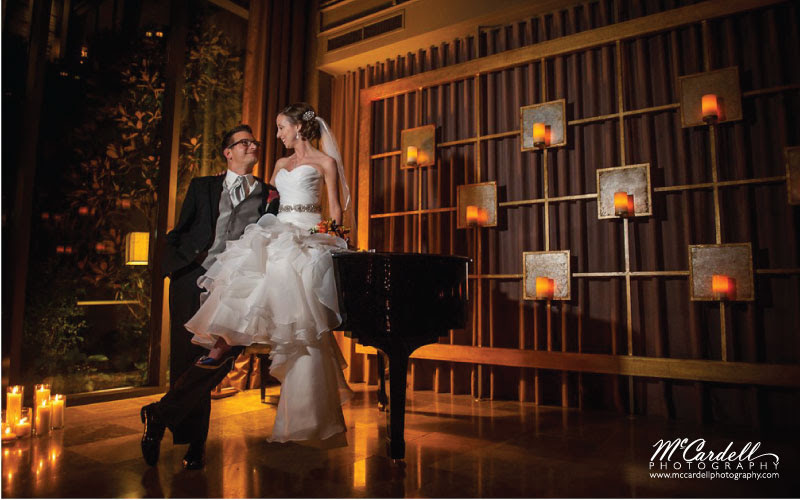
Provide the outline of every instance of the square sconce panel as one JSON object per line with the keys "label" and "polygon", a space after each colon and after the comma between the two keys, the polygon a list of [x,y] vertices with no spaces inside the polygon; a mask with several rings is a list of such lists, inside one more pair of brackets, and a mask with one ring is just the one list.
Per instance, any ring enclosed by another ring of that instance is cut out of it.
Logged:
{"label": "square sconce panel", "polygon": [[570,277],[570,250],[563,251],[523,252],[523,267],[524,271],[523,282],[523,299],[528,300],[542,299],[536,295],[536,277],[543,277],[552,279],[554,283],[554,288],[552,300],[570,300],[571,296]]}
{"label": "square sconce panel", "polygon": [[470,227],[467,221],[467,206],[473,206],[486,210],[487,221],[480,225],[484,227],[493,227],[497,226],[497,186],[495,181],[464,185],[457,186],[457,228],[462,229]]}
{"label": "square sconce panel", "polygon": [[737,243],[735,244],[705,245],[689,245],[690,280],[690,300],[695,301],[710,301],[719,300],[715,295],[712,289],[712,276],[717,275],[723,275],[731,279],[733,283],[733,294],[726,300],[737,301],[754,301],[753,267],[752,262],[752,251],[750,243]]}
{"label": "square sconce panel", "polygon": [[598,205],[598,219],[621,218],[615,214],[614,193],[622,191],[634,196],[634,216],[647,216],[652,215],[652,203],[650,173],[650,163],[602,169],[597,169]]}
{"label": "square sconce panel", "polygon": [[788,191],[788,200],[790,204],[795,205],[800,204],[800,146],[791,147],[785,148],[784,153],[786,165],[786,179]]}
{"label": "square sconce panel", "polygon": [[563,146],[567,145],[566,126],[565,99],[526,106],[520,108],[520,128],[522,136],[520,142],[522,151],[526,151],[540,149],[534,146],[533,133],[533,123],[543,123],[548,127],[549,133],[549,142],[547,148]]}
{"label": "square sconce panel", "polygon": [[716,94],[719,105],[720,116],[716,123],[740,120],[742,119],[742,107],[738,68],[737,66],[713,71],[683,76],[678,79],[682,128],[705,125],[702,116],[702,96],[708,94]]}
{"label": "square sconce panel", "polygon": [[[433,166],[436,162],[436,150],[435,125],[427,125],[410,129],[401,130],[401,169],[407,169],[420,167]],[[417,148],[417,154],[416,163],[409,164],[409,147],[413,147]]]}

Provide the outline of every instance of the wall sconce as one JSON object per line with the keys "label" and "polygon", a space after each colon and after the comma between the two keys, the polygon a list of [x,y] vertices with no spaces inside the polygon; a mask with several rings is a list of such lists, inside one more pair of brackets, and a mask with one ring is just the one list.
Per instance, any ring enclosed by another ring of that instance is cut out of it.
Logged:
{"label": "wall sconce", "polygon": [[690,301],[754,301],[754,290],[752,259],[752,249],[750,243],[732,243],[730,244],[715,244],[689,245],[690,295]]}
{"label": "wall sconce", "polygon": [[570,286],[570,250],[556,251],[523,252],[523,300],[570,300],[571,291]]}
{"label": "wall sconce", "polygon": [[604,219],[624,217],[635,217],[652,215],[651,194],[652,187],[650,181],[649,164],[641,164],[601,169],[597,169],[598,203],[598,219]]}
{"label": "wall sconce", "polygon": [[537,299],[545,299],[549,300],[553,299],[555,292],[555,282],[552,278],[537,276],[535,282],[535,291]]}
{"label": "wall sconce", "polygon": [[126,235],[125,240],[125,265],[148,265],[149,249],[149,232],[131,232]]}
{"label": "wall sconce", "polygon": [[436,130],[434,125],[427,125],[425,126],[402,130],[400,139],[401,157],[400,165],[401,169],[421,167],[435,166],[436,162]]}
{"label": "wall sconce", "polygon": [[681,122],[683,128],[706,125],[711,123],[718,124],[730,121],[741,120],[743,115],[739,73],[737,67],[730,67],[717,70],[678,77],[678,91],[680,104]]}
{"label": "wall sconce", "polygon": [[716,123],[720,116],[719,102],[716,94],[706,94],[702,96],[701,103],[702,120],[709,124]]}
{"label": "wall sconce", "polygon": [[563,146],[567,145],[566,126],[566,106],[564,98],[559,100],[520,107],[520,143],[521,151],[525,151]]}
{"label": "wall sconce", "polygon": [[735,298],[735,281],[727,275],[716,274],[712,276],[712,292],[716,300],[726,300]]}
{"label": "wall sconce", "polygon": [[498,209],[497,200],[497,188],[495,180],[490,182],[457,186],[457,211],[456,216],[457,228],[460,229],[477,226],[486,227],[493,227],[497,226],[497,213]]}

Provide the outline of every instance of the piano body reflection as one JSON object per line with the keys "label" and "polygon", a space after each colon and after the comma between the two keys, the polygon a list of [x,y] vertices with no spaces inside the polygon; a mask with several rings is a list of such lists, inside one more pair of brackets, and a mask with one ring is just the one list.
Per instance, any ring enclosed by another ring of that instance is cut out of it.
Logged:
{"label": "piano body reflection", "polygon": [[[464,328],[467,318],[468,278],[468,257],[407,253],[342,252],[333,254],[334,268],[343,323],[337,330],[345,330],[362,345],[376,347],[389,358],[390,398],[387,417],[388,431],[387,451],[392,459],[403,459],[405,454],[404,423],[406,396],[406,380],[409,356],[419,347],[436,342],[451,329]],[[378,354],[378,370],[380,383],[379,402],[385,408],[386,402],[384,379],[383,355]]]}

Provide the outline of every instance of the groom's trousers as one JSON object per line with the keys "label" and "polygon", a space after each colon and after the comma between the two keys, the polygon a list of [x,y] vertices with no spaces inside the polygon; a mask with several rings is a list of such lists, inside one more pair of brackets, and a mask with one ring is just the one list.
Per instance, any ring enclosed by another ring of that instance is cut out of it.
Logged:
{"label": "groom's trousers", "polygon": [[[200,367],[193,364],[175,381],[170,389],[156,405],[157,413],[172,432],[174,444],[184,444],[206,440],[208,434],[211,402],[210,395],[211,390],[224,378],[233,366],[235,356],[214,370]],[[231,351],[237,354],[244,348],[240,346],[234,346]]]}
{"label": "groom's trousers", "polygon": [[[205,441],[208,433],[211,403],[210,392],[222,380],[232,367],[233,361],[227,362],[214,371],[193,365],[199,356],[207,353],[207,349],[191,343],[192,334],[185,329],[184,324],[199,310],[201,289],[197,287],[197,279],[207,271],[198,264],[194,263],[172,274],[169,292],[171,333],[170,338],[170,390],[156,405],[157,412],[173,434],[173,443],[178,444],[185,444],[198,441]],[[233,349],[242,350],[241,346]]]}

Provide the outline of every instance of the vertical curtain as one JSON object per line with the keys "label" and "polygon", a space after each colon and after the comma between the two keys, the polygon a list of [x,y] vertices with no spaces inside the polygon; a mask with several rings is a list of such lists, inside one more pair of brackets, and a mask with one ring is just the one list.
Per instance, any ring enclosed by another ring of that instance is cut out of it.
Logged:
{"label": "vertical curtain", "polygon": [[259,162],[255,173],[268,181],[275,161],[287,153],[277,139],[275,119],[280,110],[291,103],[303,100],[306,42],[308,2],[284,0],[275,1],[253,0],[250,4],[248,26],[247,50],[245,59],[243,121],[253,128],[254,136],[265,145],[259,150]]}

